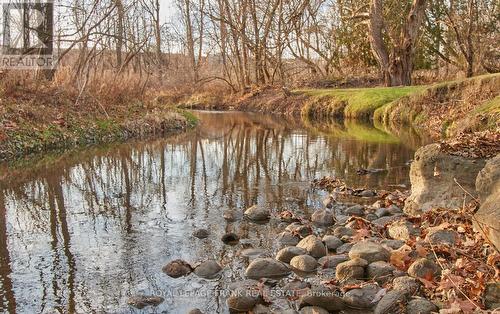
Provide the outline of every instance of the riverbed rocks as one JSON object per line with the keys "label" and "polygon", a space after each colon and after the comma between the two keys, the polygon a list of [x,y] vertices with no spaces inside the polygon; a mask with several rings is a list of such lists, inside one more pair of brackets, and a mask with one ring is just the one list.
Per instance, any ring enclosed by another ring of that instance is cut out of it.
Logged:
{"label": "riverbed rocks", "polygon": [[318,263],[316,259],[309,255],[298,255],[300,256],[296,256],[291,259],[290,264],[293,268],[294,269],[304,272],[312,272],[316,270]]}
{"label": "riverbed rocks", "polygon": [[162,271],[172,278],[178,278],[190,274],[193,270],[190,264],[183,260],[178,259],[170,262],[162,268]]}
{"label": "riverbed rocks", "polygon": [[458,239],[458,233],[453,230],[432,230],[426,235],[426,240],[434,245],[446,245],[451,246],[457,243]]}
{"label": "riverbed rocks", "polygon": [[315,236],[313,235],[309,235],[300,241],[297,245],[297,247],[305,249],[310,255],[316,258],[319,258],[324,256],[327,254],[327,250],[325,246],[322,241]]}
{"label": "riverbed rocks", "polygon": [[286,231],[284,231],[277,236],[277,241],[283,246],[294,246],[298,244],[300,240],[299,237],[290,232]]}
{"label": "riverbed rocks", "polygon": [[320,266],[321,267],[326,269],[327,268],[334,269],[341,263],[348,261],[349,259],[347,255],[339,254],[335,255],[331,255],[325,256],[319,259],[318,262]]}
{"label": "riverbed rocks", "polygon": [[354,216],[364,216],[365,212],[364,206],[360,205],[355,205],[346,209],[344,213],[347,215]]}
{"label": "riverbed rocks", "polygon": [[417,298],[408,302],[407,306],[406,307],[406,313],[409,314],[429,314],[434,313],[439,311],[438,307],[433,303],[426,299],[422,298]]}
{"label": "riverbed rocks", "polygon": [[429,259],[425,258],[420,258],[410,265],[408,269],[408,274],[415,278],[423,278],[421,279],[431,280],[439,275],[441,271],[439,266],[433,261]]}
{"label": "riverbed rocks", "polygon": [[254,280],[244,280],[246,281],[237,282],[230,285],[231,293],[230,297],[226,301],[227,306],[231,312],[246,312],[250,311],[258,304],[263,302],[259,287],[259,282]]}
{"label": "riverbed rocks", "polygon": [[239,237],[237,234],[233,233],[226,233],[221,237],[221,241],[225,244],[232,245],[234,245],[238,243],[240,238]]}
{"label": "riverbed rocks", "polygon": [[366,260],[356,257],[345,262],[339,263],[336,267],[336,273],[335,275],[337,280],[342,281],[346,281],[352,279],[363,279],[365,276],[365,267],[369,264]]}
{"label": "riverbed rocks", "polygon": [[390,252],[378,243],[373,242],[368,240],[364,240],[357,243],[353,246],[349,252],[349,257],[352,259],[357,257],[366,260],[369,264],[377,261],[388,261],[390,257]]}
{"label": "riverbed rocks", "polygon": [[212,279],[216,277],[222,269],[222,268],[217,262],[213,260],[203,262],[194,269],[194,273],[198,276],[202,278],[208,279]]}
{"label": "riverbed rocks", "polygon": [[299,299],[299,308],[301,309],[307,306],[316,306],[324,309],[330,312],[338,312],[342,310],[347,308],[347,304],[342,298],[338,296],[338,292],[330,289],[328,287],[321,285],[313,287],[304,293]]}
{"label": "riverbed rocks", "polygon": [[391,290],[384,295],[377,304],[374,310],[374,314],[385,314],[390,313],[395,314],[399,313],[403,314],[407,312],[404,311],[404,306],[407,298],[405,294],[399,291],[395,290]]}
{"label": "riverbed rocks", "polygon": [[486,284],[486,286],[484,294],[485,306],[486,304],[487,309],[496,309],[500,308],[500,282],[491,282]]}
{"label": "riverbed rocks", "polygon": [[420,235],[420,229],[415,227],[413,224],[408,221],[404,220],[399,220],[394,222],[389,225],[387,231],[389,236],[394,239],[397,240],[401,240],[406,241],[413,237]]}
{"label": "riverbed rocks", "polygon": [[351,306],[357,308],[363,308],[365,309],[372,308],[377,302],[376,298],[377,294],[381,289],[377,284],[367,284],[357,289],[352,289],[345,293],[343,297],[344,301]]}
{"label": "riverbed rocks", "polygon": [[344,236],[352,236],[357,232],[351,228],[341,226],[336,228],[335,228],[333,233],[336,237],[341,238]]}
{"label": "riverbed rocks", "polygon": [[209,232],[208,230],[204,229],[198,229],[193,232],[193,236],[199,239],[204,239],[208,237],[210,233]]}
{"label": "riverbed rocks", "polygon": [[270,211],[267,209],[263,207],[255,205],[253,205],[244,212],[244,216],[253,221],[260,222],[261,222],[269,220],[270,216]]}
{"label": "riverbed rocks", "polygon": [[298,222],[294,222],[289,225],[285,228],[285,231],[291,232],[292,234],[297,235],[301,238],[307,237],[307,236],[312,234],[313,232],[311,226],[302,224]]}
{"label": "riverbed rocks", "polygon": [[320,307],[314,306],[306,306],[300,310],[299,314],[327,314],[330,313],[326,310]]}
{"label": "riverbed rocks", "polygon": [[289,274],[290,270],[285,263],[279,261],[275,259],[269,258],[257,258],[250,263],[245,272],[245,276],[252,279],[269,278],[277,278],[285,276]]}
{"label": "riverbed rocks", "polygon": [[396,269],[393,265],[384,261],[378,261],[369,264],[366,269],[367,275],[368,278],[374,280],[380,284],[383,284],[390,280],[393,275],[393,274]]}
{"label": "riverbed rocks", "polygon": [[333,215],[330,211],[326,210],[318,210],[313,213],[311,217],[311,221],[315,224],[319,226],[330,226],[334,224],[334,217]]}
{"label": "riverbed rocks", "polygon": [[142,309],[148,306],[157,306],[162,303],[165,299],[159,296],[141,295],[136,295],[138,296],[133,296],[128,299],[127,304],[134,307],[138,309]]}
{"label": "riverbed rocks", "polygon": [[307,254],[306,250],[302,248],[294,246],[289,246],[282,249],[277,253],[276,258],[278,260],[285,263],[290,263],[291,260],[295,257],[301,255]]}
{"label": "riverbed rocks", "polygon": [[402,276],[395,278],[393,281],[393,289],[401,292],[408,296],[412,296],[417,294],[421,286],[421,284],[419,280],[415,278],[407,276]]}
{"label": "riverbed rocks", "polygon": [[339,247],[345,243],[342,240],[335,236],[331,235],[325,235],[322,239],[327,249],[331,251],[334,251]]}
{"label": "riverbed rocks", "polygon": [[464,192],[464,189],[470,193],[475,194],[476,182],[476,178],[480,170],[484,168],[485,164],[484,160],[473,160],[449,154],[441,150],[441,144],[431,144],[418,149],[410,169],[411,193],[405,204],[404,211],[409,214],[413,215],[417,215],[427,211],[433,208],[461,208],[463,204],[472,200],[471,196]]}

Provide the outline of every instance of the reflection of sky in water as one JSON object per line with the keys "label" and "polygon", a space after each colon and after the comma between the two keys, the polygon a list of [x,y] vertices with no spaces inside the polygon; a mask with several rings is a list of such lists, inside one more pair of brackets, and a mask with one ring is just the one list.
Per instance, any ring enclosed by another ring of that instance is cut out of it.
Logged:
{"label": "reflection of sky in water", "polygon": [[[325,175],[337,174],[356,186],[374,188],[391,184],[408,183],[406,161],[412,158],[413,150],[397,143],[373,143],[328,135],[328,126],[323,126],[321,131],[305,129],[295,121],[249,114],[202,114],[202,125],[195,131],[162,140],[125,144],[108,149],[93,149],[61,158],[48,168],[30,169],[12,174],[3,185],[4,191],[0,195],[0,239],[1,243],[0,310],[7,312],[37,313],[44,312],[127,312],[131,310],[126,304],[127,297],[136,293],[163,294],[180,287],[185,291],[209,291],[241,277],[246,261],[235,255],[243,246],[229,247],[221,245],[220,236],[229,231],[238,233],[246,245],[267,248],[271,254],[278,250],[273,240],[283,228],[276,220],[260,227],[247,222],[225,223],[221,213],[227,209],[243,209],[257,202],[278,212],[285,209],[300,210],[310,213],[310,209],[319,206],[322,196],[309,189],[309,181]],[[193,275],[182,279],[172,279],[161,273],[161,266],[177,257],[193,262],[213,257],[226,266],[222,281],[205,281]],[[183,312],[194,306],[213,312],[224,311],[224,299],[212,298],[168,298],[156,311]],[[392,168],[381,174],[359,177],[355,172],[359,167]],[[190,236],[196,227],[209,228],[212,233],[208,240],[198,240]]]}

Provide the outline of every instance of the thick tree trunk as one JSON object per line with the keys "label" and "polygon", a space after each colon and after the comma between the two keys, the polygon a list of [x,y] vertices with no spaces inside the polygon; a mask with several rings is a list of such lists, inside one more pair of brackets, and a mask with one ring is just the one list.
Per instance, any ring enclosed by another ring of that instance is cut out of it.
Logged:
{"label": "thick tree trunk", "polygon": [[391,86],[412,85],[411,77],[413,70],[413,60],[415,47],[415,43],[418,37],[418,33],[423,17],[427,0],[414,0],[402,30],[399,42],[391,50],[390,56],[388,50],[383,38],[384,23],[383,10],[383,0],[372,0],[370,10],[369,31],[370,43],[375,56],[379,64],[383,79],[386,86]]}

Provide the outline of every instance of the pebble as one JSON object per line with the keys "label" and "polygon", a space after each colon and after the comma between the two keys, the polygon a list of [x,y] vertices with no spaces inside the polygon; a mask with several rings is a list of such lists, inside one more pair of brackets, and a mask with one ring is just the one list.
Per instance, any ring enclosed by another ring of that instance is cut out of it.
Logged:
{"label": "pebble", "polygon": [[215,261],[211,260],[203,262],[194,269],[194,273],[198,276],[202,278],[208,279],[212,279],[216,277],[222,269],[222,267]]}
{"label": "pebble", "polygon": [[282,277],[288,275],[290,271],[286,264],[277,260],[270,258],[257,258],[250,263],[245,272],[245,276],[252,279],[269,278],[273,278]]}
{"label": "pebble", "polygon": [[383,207],[380,207],[382,208],[378,208],[375,212],[375,215],[379,218],[387,216],[390,216],[391,214],[391,213],[387,208]]}
{"label": "pebble", "polygon": [[199,229],[193,232],[193,236],[199,239],[203,239],[208,237],[210,233],[209,232],[208,230],[204,229]]}
{"label": "pebble", "polygon": [[336,279],[340,281],[345,281],[351,279],[364,279],[365,275],[364,267],[368,265],[368,263],[366,260],[359,258],[354,258],[350,260],[345,262],[343,262],[338,264],[336,268]]}
{"label": "pebble", "polygon": [[438,312],[439,310],[437,306],[433,303],[426,299],[422,298],[419,298],[411,300],[407,305],[406,310],[406,314],[430,314],[434,312]]}
{"label": "pebble", "polygon": [[154,296],[138,295],[136,296],[130,297],[126,303],[138,309],[143,309],[144,307],[151,306],[156,306],[160,304],[164,301],[164,298],[163,298],[159,296]]}
{"label": "pebble", "polygon": [[336,268],[338,264],[348,261],[349,259],[347,255],[328,255],[330,256],[325,256],[319,259],[318,262],[322,268],[327,268],[334,269]]}
{"label": "pebble", "polygon": [[420,229],[416,228],[413,224],[407,221],[403,220],[399,220],[392,223],[390,225],[387,230],[388,230],[388,235],[393,239],[406,241],[413,237],[420,235]]}
{"label": "pebble", "polygon": [[405,243],[405,241],[399,240],[390,239],[386,239],[382,241],[381,240],[381,244],[390,248],[394,250],[396,250],[402,247]]}
{"label": "pebble", "polygon": [[343,299],[350,305],[357,308],[371,308],[377,303],[375,299],[378,292],[382,289],[376,284],[368,284],[363,286],[359,289],[352,289],[345,293]]}
{"label": "pebble", "polygon": [[257,304],[262,302],[259,287],[259,282],[252,280],[248,280],[240,282],[234,283],[230,285],[230,289],[232,292],[230,296],[226,301],[229,309],[236,312],[246,312],[252,310]]}
{"label": "pebble", "polygon": [[370,279],[374,279],[377,283],[382,284],[383,284],[392,279],[393,273],[395,271],[395,267],[392,265],[384,261],[379,261],[368,264],[367,269],[366,268],[368,278]]}
{"label": "pebble", "polygon": [[405,294],[399,291],[393,290],[387,292],[378,303],[374,310],[374,314],[401,313],[405,313],[400,310],[403,306],[406,300]]}
{"label": "pebble", "polygon": [[354,244],[350,243],[346,243],[337,248],[336,253],[339,254],[345,254],[349,253],[352,248]]}
{"label": "pebble", "polygon": [[226,244],[233,245],[237,244],[239,241],[239,237],[237,234],[233,233],[226,233],[221,237],[221,241]]}
{"label": "pebble", "polygon": [[256,221],[264,221],[269,219],[270,217],[270,212],[269,210],[262,207],[261,206],[253,205],[244,212],[244,215],[251,220]]}
{"label": "pebble", "polygon": [[333,215],[330,211],[326,210],[318,210],[313,213],[311,217],[311,221],[316,225],[323,226],[330,226],[334,224],[334,219]]}
{"label": "pebble", "polygon": [[389,251],[379,244],[368,240],[364,240],[354,244],[354,245],[349,252],[349,256],[351,259],[357,257],[361,258],[365,260],[369,263],[380,261],[388,261],[390,257]]}
{"label": "pebble", "polygon": [[277,240],[281,245],[288,246],[294,246],[298,244],[300,240],[297,236],[293,235],[291,232],[285,231],[284,231],[277,236]]}
{"label": "pebble", "polygon": [[364,216],[365,212],[364,206],[360,205],[355,205],[346,209],[345,212],[346,215],[355,216]]}
{"label": "pebble", "polygon": [[315,286],[305,293],[299,298],[299,308],[303,308],[307,306],[316,306],[324,309],[330,312],[337,312],[344,309],[348,306],[343,299],[338,296],[338,293],[326,287],[321,285],[322,286]]}
{"label": "pebble", "polygon": [[458,239],[458,235],[455,231],[451,230],[435,230],[429,232],[426,237],[426,240],[435,245],[446,245],[450,246],[455,245]]}
{"label": "pebble", "polygon": [[500,282],[491,282],[486,284],[486,286],[484,294],[485,306],[486,304],[487,309],[493,309],[500,308]]}
{"label": "pebble", "polygon": [[314,306],[307,306],[303,308],[302,308],[299,313],[302,314],[327,314],[330,313],[326,310],[320,307]]}
{"label": "pebble", "polygon": [[350,237],[356,234],[355,230],[353,230],[353,229],[341,226],[342,227],[339,227],[335,228],[333,233],[336,237],[341,238],[344,236],[348,236]]}
{"label": "pebble", "polygon": [[338,237],[331,235],[325,235],[322,239],[327,249],[330,250],[334,251],[335,250],[339,247],[344,244]]}
{"label": "pebble", "polygon": [[408,276],[402,276],[400,277],[396,277],[393,281],[393,289],[401,292],[407,295],[408,296],[412,296],[417,294],[421,286],[421,284],[419,280]]}
{"label": "pebble", "polygon": [[303,238],[313,233],[313,231],[311,227],[306,225],[304,225],[298,222],[293,222],[295,223],[292,223],[285,228],[285,230],[294,234],[298,234],[301,238]]}
{"label": "pebble", "polygon": [[319,258],[324,256],[327,254],[327,250],[323,242],[313,235],[310,235],[300,241],[297,245],[297,247],[305,249],[310,255],[316,258]]}
{"label": "pebble", "polygon": [[187,314],[203,314],[203,313],[200,309],[196,308],[195,309],[191,309]]}
{"label": "pebble", "polygon": [[422,278],[427,280],[431,280],[437,277],[440,273],[440,269],[438,265],[432,261],[428,259],[424,258],[420,258],[410,265],[407,272],[411,277],[418,278]]}
{"label": "pebble", "polygon": [[305,249],[294,246],[290,246],[282,249],[277,253],[276,258],[278,260],[285,263],[290,263],[291,259],[297,256],[306,254],[307,252]]}
{"label": "pebble", "polygon": [[316,259],[309,255],[298,255],[300,256],[296,256],[291,259],[290,264],[294,269],[305,272],[312,272],[316,270],[318,262],[317,263]]}
{"label": "pebble", "polygon": [[178,278],[187,275],[192,272],[192,267],[186,262],[182,260],[178,259],[171,262],[166,265],[162,268],[162,271],[172,278]]}

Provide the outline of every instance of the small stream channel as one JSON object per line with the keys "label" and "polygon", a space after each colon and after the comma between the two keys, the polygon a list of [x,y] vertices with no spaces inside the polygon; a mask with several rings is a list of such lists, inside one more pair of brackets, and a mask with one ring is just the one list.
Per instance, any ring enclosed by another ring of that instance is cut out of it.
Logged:
{"label": "small stream channel", "polygon": [[[190,132],[166,138],[94,148],[67,153],[15,169],[0,165],[0,308],[3,313],[184,313],[195,306],[209,313],[227,312],[224,296],[214,296],[213,291],[226,287],[228,283],[242,278],[248,259],[239,253],[244,248],[262,248],[272,257],[278,249],[275,238],[285,227],[273,218],[268,224],[259,225],[243,220],[231,223],[225,221],[221,213],[228,209],[244,210],[254,204],[268,207],[275,213],[285,210],[309,214],[321,205],[325,192],[312,189],[310,183],[315,178],[336,175],[353,187],[393,189],[400,185],[409,186],[408,162],[423,141],[409,130],[402,130],[395,136],[367,125],[350,122],[318,123],[313,127],[300,121],[287,118],[247,113],[196,112],[201,124]],[[174,280],[160,271],[167,262],[179,258],[193,263],[214,258],[225,267],[219,279],[205,280],[192,275]],[[166,300],[156,308],[134,309],[127,305],[127,298],[138,293],[164,296]],[[219,239],[225,232],[236,232],[242,240],[235,246],[224,245]],[[208,228],[212,235],[200,241],[190,234],[197,228]],[[388,171],[362,176],[355,172],[360,168],[382,168]]]}

